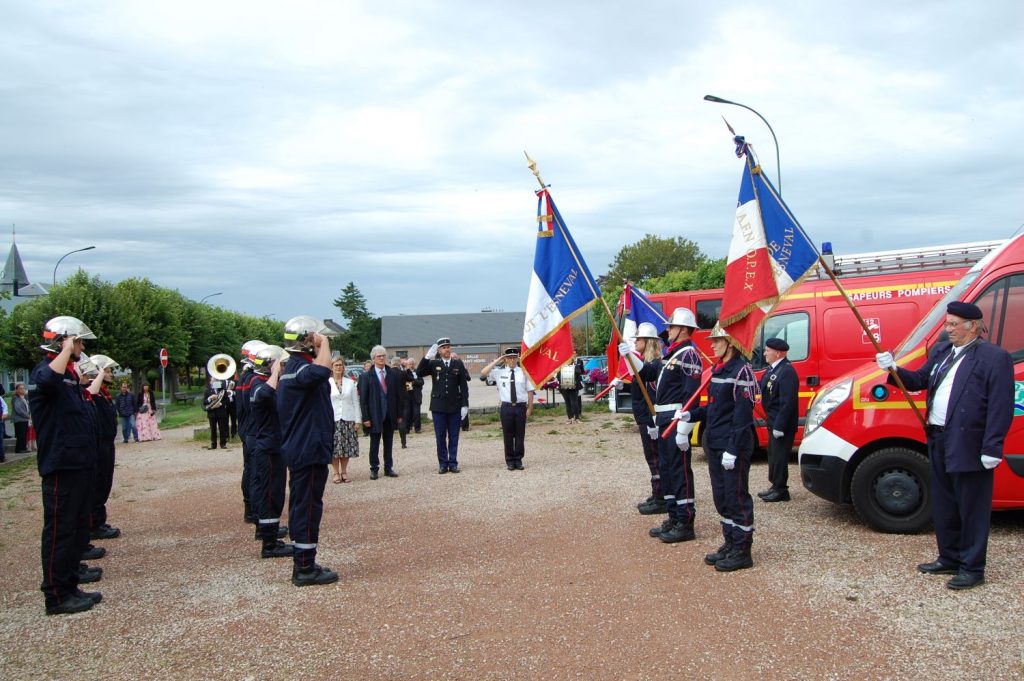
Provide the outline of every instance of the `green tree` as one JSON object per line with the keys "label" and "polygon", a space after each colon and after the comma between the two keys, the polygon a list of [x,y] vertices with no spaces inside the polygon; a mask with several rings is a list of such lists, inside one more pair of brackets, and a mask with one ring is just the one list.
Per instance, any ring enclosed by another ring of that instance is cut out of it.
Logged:
{"label": "green tree", "polygon": [[381,319],[372,315],[368,309],[366,300],[354,283],[350,281],[333,302],[349,325],[347,330],[336,342],[332,342],[332,347],[338,350],[348,358],[358,359],[368,357],[370,349],[381,341]]}
{"label": "green tree", "polygon": [[684,270],[695,270],[706,258],[695,241],[682,237],[660,237],[649,234],[639,241],[623,247],[610,265],[606,279],[621,286],[626,280],[638,285],[643,285],[648,279],[663,276],[669,272]]}
{"label": "green tree", "polygon": [[691,271],[685,270],[669,272],[662,276],[646,280],[644,288],[651,293],[662,293],[678,291],[716,289],[724,286],[726,258],[714,260],[706,260],[698,265],[696,269]]}

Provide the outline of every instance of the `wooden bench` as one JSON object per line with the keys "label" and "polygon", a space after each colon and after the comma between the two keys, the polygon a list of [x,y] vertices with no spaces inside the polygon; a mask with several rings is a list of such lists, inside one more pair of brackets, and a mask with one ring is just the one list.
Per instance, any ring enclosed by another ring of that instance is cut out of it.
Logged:
{"label": "wooden bench", "polygon": [[197,395],[184,392],[178,392],[173,395],[175,403],[187,404],[191,404],[197,399]]}

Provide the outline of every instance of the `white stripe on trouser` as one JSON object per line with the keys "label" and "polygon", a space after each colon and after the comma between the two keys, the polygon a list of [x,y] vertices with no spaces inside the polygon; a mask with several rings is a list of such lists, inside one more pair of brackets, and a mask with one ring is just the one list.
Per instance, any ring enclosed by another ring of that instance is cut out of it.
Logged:
{"label": "white stripe on trouser", "polygon": [[754,531],[754,527],[753,525],[747,526],[743,526],[733,522],[734,527],[741,530],[745,532],[750,532]]}
{"label": "white stripe on trouser", "polygon": [[671,501],[676,499],[677,498],[673,495],[664,495],[664,500],[667,502]]}
{"label": "white stripe on trouser", "polygon": [[654,480],[660,480],[660,475],[658,474],[654,474],[651,479]]}
{"label": "white stripe on trouser", "polygon": [[720,522],[724,525],[734,525],[734,523],[732,520],[722,517],[720,517]]}
{"label": "white stripe on trouser", "polygon": [[259,519],[258,522],[260,524],[269,524],[278,523],[280,522],[280,518],[275,518],[271,519]]}
{"label": "white stripe on trouser", "polygon": [[296,543],[293,544],[296,549],[304,550],[307,549],[315,549],[318,545],[315,543],[310,544],[300,543]]}
{"label": "white stripe on trouser", "polygon": [[695,500],[694,498],[691,498],[687,499],[680,499],[676,500],[677,505],[680,505],[695,504]]}

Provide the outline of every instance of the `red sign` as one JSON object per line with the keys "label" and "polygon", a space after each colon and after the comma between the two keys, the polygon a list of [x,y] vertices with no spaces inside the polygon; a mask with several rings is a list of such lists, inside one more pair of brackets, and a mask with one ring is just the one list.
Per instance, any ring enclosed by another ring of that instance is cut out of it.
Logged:
{"label": "red sign", "polygon": [[161,348],[159,355],[160,363],[162,367],[166,367],[168,363],[168,353],[166,348]]}

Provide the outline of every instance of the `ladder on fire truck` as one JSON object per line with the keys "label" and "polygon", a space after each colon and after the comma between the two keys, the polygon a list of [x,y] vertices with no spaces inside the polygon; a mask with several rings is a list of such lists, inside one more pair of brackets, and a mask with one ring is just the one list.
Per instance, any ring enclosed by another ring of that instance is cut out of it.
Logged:
{"label": "ladder on fire truck", "polygon": [[[854,277],[890,273],[964,267],[969,267],[1006,242],[1006,239],[923,247],[844,255],[832,255],[831,244],[827,242],[823,244],[822,256],[838,277]],[[816,277],[823,280],[828,276],[819,267]]]}

